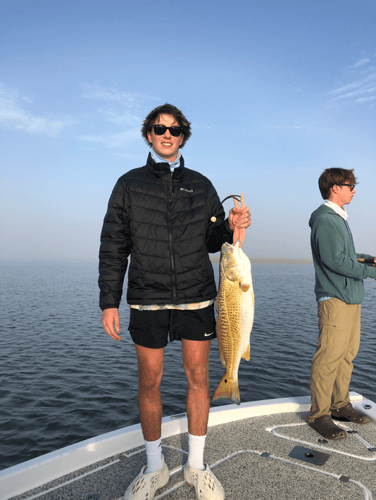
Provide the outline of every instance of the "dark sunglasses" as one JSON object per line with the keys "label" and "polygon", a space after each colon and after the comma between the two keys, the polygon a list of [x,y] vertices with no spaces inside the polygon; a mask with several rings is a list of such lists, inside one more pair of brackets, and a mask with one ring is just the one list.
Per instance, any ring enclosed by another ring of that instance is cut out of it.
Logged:
{"label": "dark sunglasses", "polygon": [[350,187],[350,191],[353,191],[355,187],[355,184],[341,183],[342,184],[338,184],[336,185],[343,186],[348,186]]}
{"label": "dark sunglasses", "polygon": [[175,126],[167,127],[164,125],[156,124],[158,125],[152,125],[151,129],[152,128],[154,129],[154,133],[159,136],[164,134],[166,131],[168,129],[173,137],[177,137],[181,135],[182,133],[182,128],[178,126]]}

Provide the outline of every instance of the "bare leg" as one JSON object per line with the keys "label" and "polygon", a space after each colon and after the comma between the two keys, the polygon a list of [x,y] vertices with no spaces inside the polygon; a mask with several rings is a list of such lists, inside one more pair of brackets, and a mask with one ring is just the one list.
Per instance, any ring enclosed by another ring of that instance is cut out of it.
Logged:
{"label": "bare leg", "polygon": [[162,403],[160,393],[160,387],[163,371],[164,349],[152,349],[137,345],[136,349],[138,361],[139,391],[138,402],[139,400],[139,412],[141,425],[144,438],[147,441],[155,441],[161,437]]}
{"label": "bare leg", "polygon": [[[136,345],[136,350],[138,362],[139,388],[139,412],[142,430],[145,441],[152,442],[159,440],[161,436],[162,405],[160,393],[160,386],[163,370],[164,349],[151,349]],[[149,450],[149,454],[147,450],[147,460],[148,464],[146,469],[143,467],[138,475],[127,488],[124,496],[124,500],[135,500],[135,498],[154,498],[155,492],[169,482],[169,470],[163,459],[161,454],[158,458],[159,452],[154,453],[154,449]],[[157,466],[161,457],[160,470]],[[155,466],[156,470],[153,467],[149,470],[150,465]],[[156,443],[150,443],[153,448]],[[152,459],[150,464],[150,455]]]}
{"label": "bare leg", "polygon": [[[203,441],[206,434],[210,402],[208,372],[209,360],[210,341],[198,341],[182,340],[184,367],[188,382],[187,400],[186,404],[188,420],[188,427],[189,433],[193,436],[203,436]],[[203,463],[203,448],[199,454],[198,450],[192,451],[190,441],[189,457],[184,469],[184,478],[187,483],[195,487],[196,495],[197,498],[210,498],[218,500],[224,500],[224,492],[223,488],[207,464]],[[194,464],[199,461],[200,466]],[[196,444],[192,447],[196,448]]]}
{"label": "bare leg", "polygon": [[195,341],[183,339],[182,343],[184,367],[188,383],[186,406],[188,421],[188,429],[190,434],[198,436],[202,436],[206,435],[209,410],[210,406],[209,383],[208,373],[209,361],[210,341]]}

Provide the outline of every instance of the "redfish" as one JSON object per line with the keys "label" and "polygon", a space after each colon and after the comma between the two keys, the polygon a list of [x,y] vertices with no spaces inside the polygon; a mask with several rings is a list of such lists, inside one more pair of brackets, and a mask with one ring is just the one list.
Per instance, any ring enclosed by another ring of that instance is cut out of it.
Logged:
{"label": "redfish", "polygon": [[235,245],[224,243],[221,250],[219,290],[216,301],[216,308],[218,315],[216,329],[221,362],[225,368],[225,372],[213,395],[212,401],[224,398],[229,399],[235,403],[240,404],[240,396],[238,382],[238,370],[241,358],[250,361],[250,338],[254,317],[254,295],[250,262],[237,241]]}

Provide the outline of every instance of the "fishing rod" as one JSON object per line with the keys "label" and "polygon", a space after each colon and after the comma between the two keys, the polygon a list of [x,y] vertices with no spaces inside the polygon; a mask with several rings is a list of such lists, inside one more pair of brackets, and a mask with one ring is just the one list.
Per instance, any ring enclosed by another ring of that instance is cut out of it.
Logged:
{"label": "fishing rod", "polygon": [[221,204],[223,204],[226,200],[231,198],[236,199],[239,203],[241,200],[241,199],[240,195],[234,195],[232,194],[228,196],[221,201]]}
{"label": "fishing rod", "polygon": [[[234,195],[232,194],[226,197],[221,201],[221,205],[223,205],[224,201],[225,201],[231,198],[235,199],[239,202],[241,202],[241,198],[240,195]],[[214,223],[215,221],[216,223],[216,214],[212,216],[210,220]]]}
{"label": "fishing rod", "polygon": [[373,257],[371,258],[357,258],[357,261],[361,263],[370,264],[374,264],[374,259]]}

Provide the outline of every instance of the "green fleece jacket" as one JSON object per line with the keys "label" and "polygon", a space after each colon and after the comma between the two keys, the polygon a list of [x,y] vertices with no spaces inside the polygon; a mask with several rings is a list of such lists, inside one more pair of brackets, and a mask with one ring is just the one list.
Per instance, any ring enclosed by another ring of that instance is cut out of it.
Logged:
{"label": "green fleece jacket", "polygon": [[351,232],[347,222],[333,210],[329,207],[322,205],[312,213],[309,223],[311,230],[311,247],[315,270],[315,291],[317,300],[323,297],[335,297],[349,304],[360,304],[364,299],[364,286],[363,279],[368,278],[376,278],[376,268],[371,265],[366,265],[357,261],[357,257],[366,258],[373,258],[369,255],[356,253]]}

